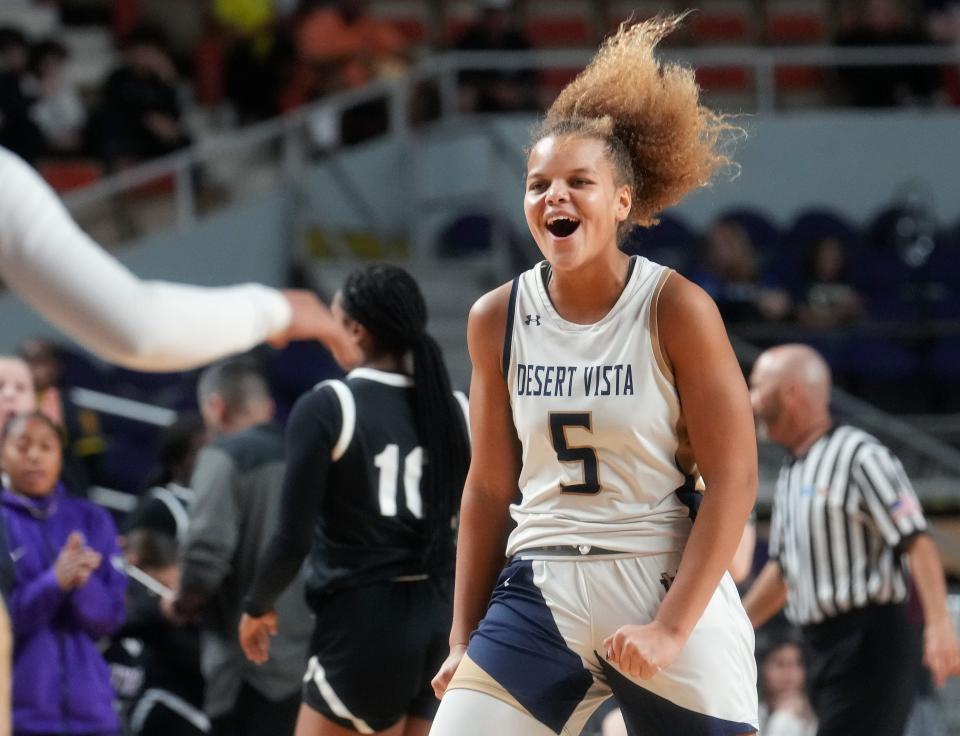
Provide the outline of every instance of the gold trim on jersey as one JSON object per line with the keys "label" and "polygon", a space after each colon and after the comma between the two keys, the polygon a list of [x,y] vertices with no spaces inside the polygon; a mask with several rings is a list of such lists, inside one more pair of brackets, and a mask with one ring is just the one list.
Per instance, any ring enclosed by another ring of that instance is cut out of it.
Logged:
{"label": "gold trim on jersey", "polygon": [[665,268],[659,278],[651,300],[649,312],[649,327],[651,339],[651,345],[656,362],[662,373],[671,383],[675,382],[672,368],[667,357],[663,351],[659,337],[658,318],[658,305],[660,294],[668,278],[674,273],[673,269]]}
{"label": "gold trim on jersey", "polygon": [[491,696],[513,707],[533,719],[535,717],[525,708],[497,681],[465,654],[447,688],[448,691],[452,689],[465,689],[480,692]]}

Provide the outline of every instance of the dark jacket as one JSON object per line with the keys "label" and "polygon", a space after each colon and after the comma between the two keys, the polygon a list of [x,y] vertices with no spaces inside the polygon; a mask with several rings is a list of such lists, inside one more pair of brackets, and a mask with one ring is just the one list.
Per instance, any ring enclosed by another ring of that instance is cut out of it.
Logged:
{"label": "dark jacket", "polygon": [[242,603],[279,516],[285,452],[283,433],[271,425],[262,425],[219,439],[200,452],[190,486],[196,494],[186,541],[182,548],[181,597],[184,615],[203,613],[201,629],[201,660],[206,683],[205,710],[214,719],[232,711],[242,683],[246,683],[274,702],[300,691],[313,626],[311,610],[306,606],[302,575],[298,577],[277,602],[279,633],[272,641],[269,662],[257,666],[246,659],[238,643],[237,629],[242,611]]}

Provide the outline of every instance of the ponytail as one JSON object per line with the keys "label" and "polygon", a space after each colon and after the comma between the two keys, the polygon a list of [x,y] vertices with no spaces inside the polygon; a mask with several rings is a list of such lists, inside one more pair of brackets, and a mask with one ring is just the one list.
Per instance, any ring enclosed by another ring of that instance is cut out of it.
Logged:
{"label": "ponytail", "polygon": [[426,331],[427,314],[425,301],[417,283],[405,269],[388,265],[374,265],[353,272],[348,276],[341,293],[345,312],[369,331],[380,349],[402,355],[410,351],[413,359],[415,417],[417,433],[425,452],[424,474],[421,483],[427,533],[423,541],[423,560],[429,571],[449,563],[452,556],[452,522],[458,510],[470,457],[470,449],[466,424],[460,407],[452,392],[448,373],[439,345]]}

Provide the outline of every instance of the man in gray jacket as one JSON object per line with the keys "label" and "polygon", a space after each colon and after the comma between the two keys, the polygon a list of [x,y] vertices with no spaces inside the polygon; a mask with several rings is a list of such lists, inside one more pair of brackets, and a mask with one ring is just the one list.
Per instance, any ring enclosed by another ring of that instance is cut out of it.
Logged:
{"label": "man in gray jacket", "polygon": [[205,709],[212,722],[214,736],[288,736],[293,733],[300,701],[300,689],[313,622],[305,601],[302,577],[298,577],[278,601],[279,630],[271,645],[272,659],[263,666],[253,665],[244,657],[236,637],[242,601],[278,517],[284,468],[284,439],[281,431],[271,424],[275,407],[264,379],[254,367],[236,359],[210,367],[200,376],[197,399],[212,441],[200,453],[191,483],[197,497],[190,509],[191,519],[182,551],[181,587],[178,595],[168,606],[174,618],[187,620],[199,618],[202,629],[202,668],[206,683]]}

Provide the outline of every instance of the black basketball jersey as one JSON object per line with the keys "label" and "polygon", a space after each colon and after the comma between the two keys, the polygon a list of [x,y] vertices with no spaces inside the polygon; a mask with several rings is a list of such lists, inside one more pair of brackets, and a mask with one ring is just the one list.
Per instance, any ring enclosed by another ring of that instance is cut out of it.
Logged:
{"label": "black basketball jersey", "polygon": [[[425,464],[424,450],[416,430],[413,384],[411,377],[362,367],[351,372],[345,381],[329,381],[319,385],[306,400],[324,405],[325,410],[315,414],[330,425],[326,435],[337,439],[332,447],[316,449],[332,454],[321,505],[315,521],[307,581],[308,590],[315,592],[425,574],[421,559],[427,533],[420,486]],[[450,545],[452,562],[453,532],[450,528]],[[466,431],[461,426],[450,431]],[[465,409],[465,398],[458,397]]]}
{"label": "black basketball jersey", "polygon": [[[256,578],[244,604],[244,610],[255,617],[263,614],[299,570],[305,556],[309,554],[305,580],[308,596],[314,603],[320,595],[334,590],[428,574],[422,559],[428,534],[420,487],[427,459],[416,430],[413,382],[408,376],[366,368],[354,369],[344,381],[326,381],[298,400],[289,418],[287,430],[287,458],[280,523],[258,567]],[[452,572],[454,532],[450,523],[443,524],[449,536],[449,565],[429,573]],[[457,400],[466,416],[467,398],[455,391]],[[467,422],[444,431],[467,431]]]}

